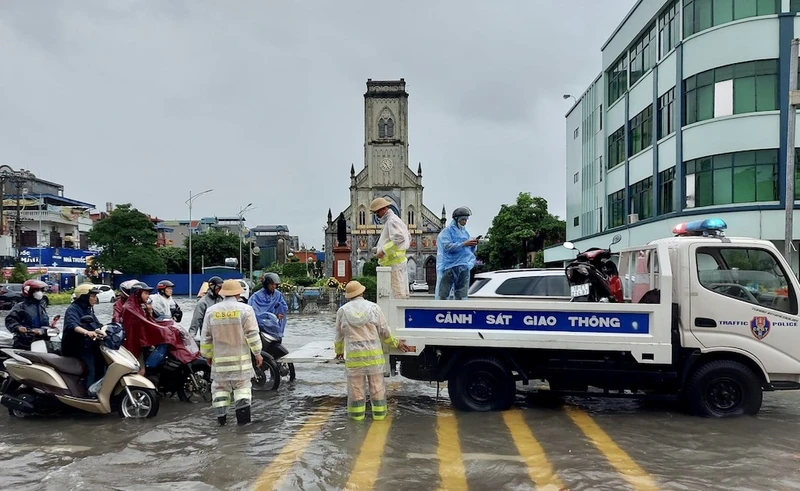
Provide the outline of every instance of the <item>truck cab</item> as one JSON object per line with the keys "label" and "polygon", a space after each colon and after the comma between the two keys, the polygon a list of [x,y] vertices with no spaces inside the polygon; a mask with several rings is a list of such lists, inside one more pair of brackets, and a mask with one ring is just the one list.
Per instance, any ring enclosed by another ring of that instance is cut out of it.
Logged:
{"label": "truck cab", "polygon": [[387,370],[399,363],[401,375],[416,380],[445,382],[455,408],[480,411],[505,410],[514,403],[517,383],[527,384],[537,380],[547,381],[552,391],[567,394],[585,394],[593,387],[591,394],[624,397],[663,397],[679,399],[693,414],[720,417],[758,413],[764,391],[800,389],[800,339],[797,292],[800,286],[791,269],[772,243],[750,238],[727,238],[724,233],[727,225],[717,218],[676,225],[673,237],[620,251],[619,270],[624,292],[623,303],[560,302],[544,299],[471,299],[465,300],[392,299],[389,268],[378,268],[378,301],[397,337],[416,349],[411,353],[392,352],[387,355]]}

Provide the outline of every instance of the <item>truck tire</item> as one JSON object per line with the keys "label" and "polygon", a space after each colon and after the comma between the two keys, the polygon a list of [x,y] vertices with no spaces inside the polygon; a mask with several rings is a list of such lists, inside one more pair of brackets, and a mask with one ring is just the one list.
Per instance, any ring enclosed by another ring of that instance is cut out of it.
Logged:
{"label": "truck tire", "polygon": [[465,362],[455,369],[448,382],[448,392],[452,403],[457,409],[467,411],[500,411],[508,409],[513,403],[516,393],[516,382],[509,372],[500,361],[494,358],[474,358]]}
{"label": "truck tire", "polygon": [[685,402],[690,412],[696,415],[721,418],[726,417],[758,414],[762,403],[763,393],[760,381],[756,374],[742,363],[730,360],[719,360],[710,362],[701,366],[693,373],[688,382],[685,394]]}

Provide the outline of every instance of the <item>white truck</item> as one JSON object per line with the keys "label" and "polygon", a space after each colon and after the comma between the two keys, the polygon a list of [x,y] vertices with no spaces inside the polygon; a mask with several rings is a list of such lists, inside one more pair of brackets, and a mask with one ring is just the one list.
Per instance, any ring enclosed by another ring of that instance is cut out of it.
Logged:
{"label": "white truck", "polygon": [[727,226],[717,218],[683,224],[675,228],[676,236],[620,251],[619,266],[625,297],[625,303],[585,303],[539,299],[441,301],[422,298],[392,299],[389,268],[378,268],[378,301],[396,336],[417,349],[407,354],[394,350],[387,356],[392,367],[399,361],[401,375],[414,380],[447,382],[448,393],[456,409],[477,411],[504,410],[514,403],[517,382],[546,380],[554,392],[583,393],[591,386],[603,390],[592,395],[653,397],[657,396],[678,397],[693,414],[720,417],[758,413],[764,391],[800,389],[800,331],[798,327],[798,280],[773,243],[749,238],[726,238],[722,232]]}

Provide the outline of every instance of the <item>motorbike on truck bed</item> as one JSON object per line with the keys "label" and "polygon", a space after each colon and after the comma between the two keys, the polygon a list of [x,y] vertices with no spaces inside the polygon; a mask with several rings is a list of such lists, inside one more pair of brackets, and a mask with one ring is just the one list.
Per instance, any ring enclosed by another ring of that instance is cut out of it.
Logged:
{"label": "motorbike on truck bed", "polygon": [[[676,225],[673,236],[620,251],[619,274],[623,289],[623,302],[555,302],[545,299],[471,299],[459,301],[436,301],[392,298],[390,268],[378,268],[378,301],[395,336],[415,348],[409,353],[391,350],[387,366],[399,362],[401,375],[416,380],[446,382],[451,401],[458,409],[483,411],[508,409],[515,401],[517,382],[546,381],[553,387],[593,396],[677,398],[693,414],[717,417],[757,414],[765,391],[800,390],[800,339],[798,303],[800,284],[781,254],[771,242],[752,238],[729,238],[723,233],[727,226],[721,219],[707,219]],[[585,392],[594,387],[602,392]]]}

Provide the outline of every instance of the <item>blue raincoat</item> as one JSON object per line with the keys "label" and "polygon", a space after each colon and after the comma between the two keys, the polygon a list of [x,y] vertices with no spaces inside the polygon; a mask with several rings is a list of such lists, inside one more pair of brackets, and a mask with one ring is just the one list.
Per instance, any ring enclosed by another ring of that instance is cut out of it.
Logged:
{"label": "blue raincoat", "polygon": [[264,331],[278,338],[283,338],[287,319],[286,315],[288,311],[288,306],[281,292],[276,289],[271,295],[263,288],[249,298],[248,304],[254,309],[257,319],[261,319],[263,313],[270,313],[276,315],[283,314],[283,318],[279,322],[277,328],[270,328],[276,332]]}
{"label": "blue raincoat", "polygon": [[449,225],[439,233],[437,241],[437,282],[435,294],[435,298],[439,298],[439,289],[442,277],[445,271],[457,266],[465,266],[469,272],[474,266],[476,261],[476,246],[462,246],[463,242],[468,241],[471,237],[465,226],[463,229],[459,227],[457,222],[454,218]]}

